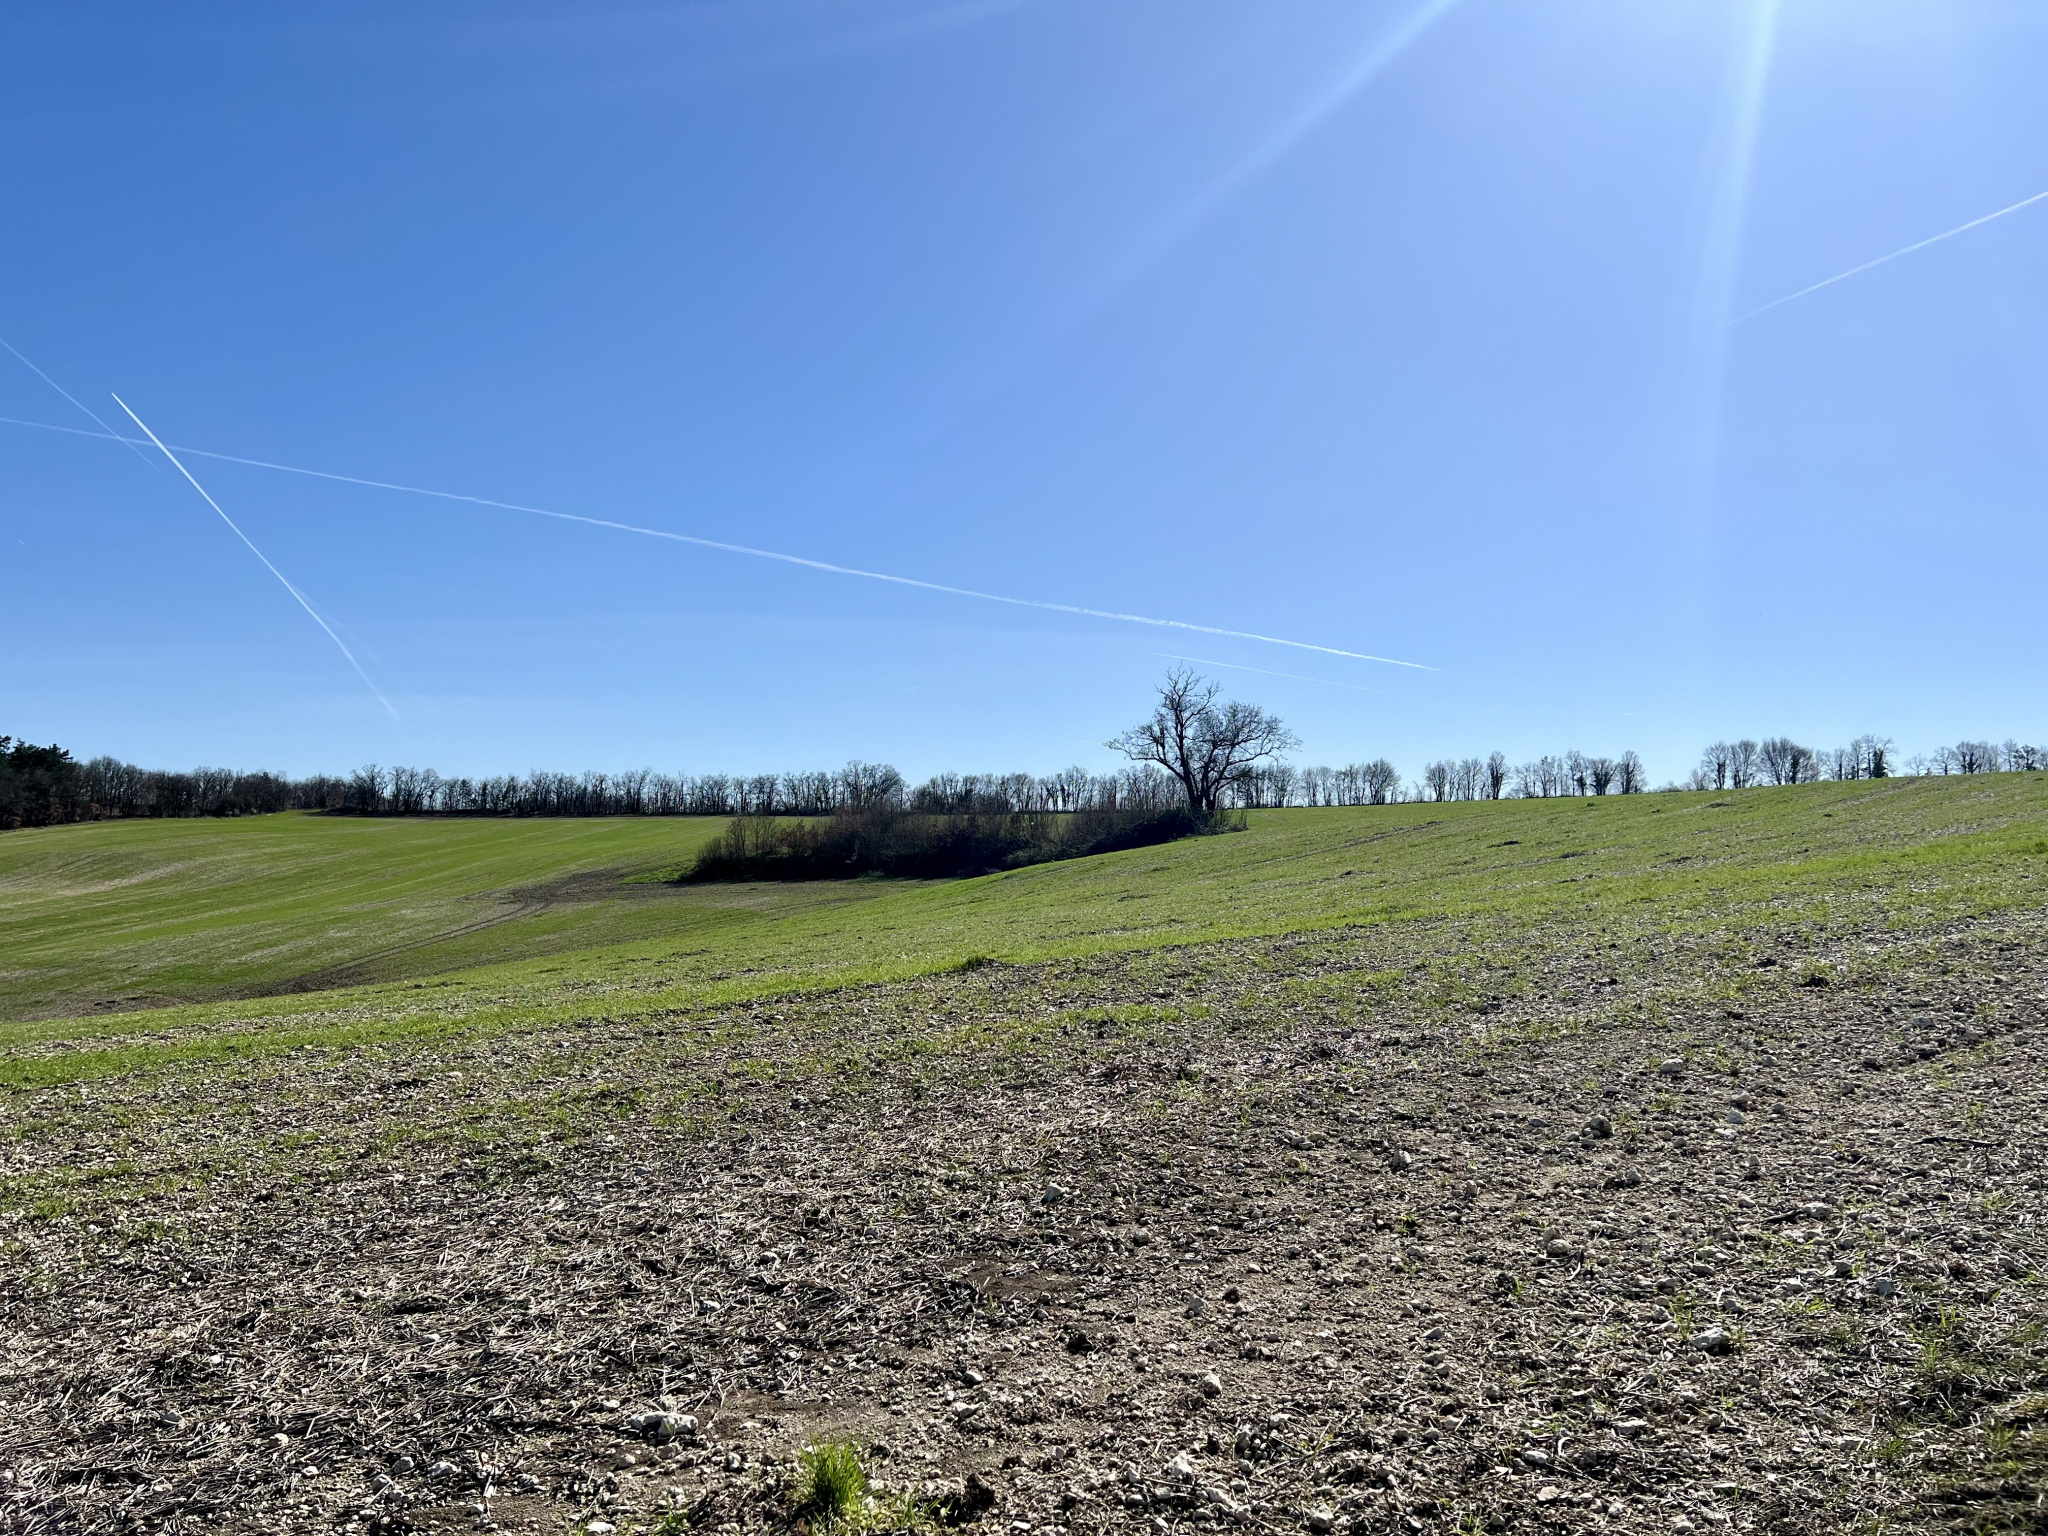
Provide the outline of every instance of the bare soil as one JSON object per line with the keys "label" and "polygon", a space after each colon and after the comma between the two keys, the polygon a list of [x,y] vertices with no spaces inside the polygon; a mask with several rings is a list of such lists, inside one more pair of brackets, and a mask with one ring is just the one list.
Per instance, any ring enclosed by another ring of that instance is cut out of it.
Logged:
{"label": "bare soil", "polygon": [[2047,956],[2034,918],[1909,937],[1869,933],[1819,967],[1790,940],[1473,953],[1469,935],[1338,933],[1028,967],[992,965],[920,984],[403,1051],[319,1053],[15,1095],[0,1330],[0,1530],[22,1531],[786,1530],[791,1458],[822,1437],[859,1446],[887,1520],[1035,1534],[1235,1528],[1309,1532],[2048,1530],[2048,1229],[2042,1146]]}

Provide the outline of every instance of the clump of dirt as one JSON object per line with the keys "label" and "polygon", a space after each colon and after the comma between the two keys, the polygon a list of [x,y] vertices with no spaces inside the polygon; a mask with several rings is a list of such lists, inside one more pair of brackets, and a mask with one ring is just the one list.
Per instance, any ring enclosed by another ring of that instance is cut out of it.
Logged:
{"label": "clump of dirt", "polygon": [[[1869,935],[1870,964],[1823,989],[1743,957],[1588,947],[1513,971],[1451,976],[1371,935],[1341,934],[1030,967],[989,965],[922,982],[702,1015],[583,1025],[414,1052],[318,1053],[15,1095],[0,1332],[0,1530],[31,1531],[757,1530],[791,1527],[796,1458],[818,1440],[850,1440],[868,1472],[872,1522],[1051,1533],[1208,1528],[1322,1532],[1613,1530],[2042,1529],[2048,1370],[2043,1324],[2043,967],[2036,927],[1959,926],[1939,946]],[[1757,976],[1733,1007],[1722,979],[1736,965]]]}

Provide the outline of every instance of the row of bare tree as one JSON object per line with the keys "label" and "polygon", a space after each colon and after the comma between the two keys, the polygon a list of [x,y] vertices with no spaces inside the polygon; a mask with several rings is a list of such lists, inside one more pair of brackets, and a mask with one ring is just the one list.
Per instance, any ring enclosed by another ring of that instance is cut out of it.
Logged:
{"label": "row of bare tree", "polygon": [[[1893,777],[1900,772],[1891,739],[1867,733],[1841,748],[1816,751],[1785,737],[1713,743],[1705,752],[1700,763],[1682,788],[1718,790],[1830,780],[1844,781]],[[1902,771],[1912,776],[2040,771],[2048,768],[2048,749],[2009,739],[2005,742],[1965,741],[1905,760]]]}
{"label": "row of bare tree", "polygon": [[[1408,784],[1385,758],[1340,767],[1295,767],[1284,756],[1300,743],[1277,717],[1253,705],[1223,699],[1215,682],[1178,669],[1160,686],[1153,717],[1107,743],[1133,766],[1103,775],[1076,766],[1051,775],[940,774],[913,789],[893,766],[855,761],[836,771],[741,776],[547,772],[479,778],[444,777],[432,769],[368,765],[345,777],[318,775],[300,780],[203,768],[188,774],[144,770],[106,756],[81,765],[60,747],[39,748],[0,737],[0,827],[115,817],[236,815],[295,809],[362,815],[811,817],[889,809],[954,816],[1058,812],[1155,812],[1181,805],[1201,817],[1219,810],[1640,794],[1649,788],[1642,760],[1631,750],[1610,758],[1572,751],[1511,766],[1505,754],[1434,761]],[[1786,737],[1713,743],[1682,788],[1721,790],[1893,776],[1891,740],[1867,734],[1839,749],[1815,751]],[[1906,763],[1908,773],[2018,772],[2048,769],[2048,750],[2019,743],[1967,741]]]}
{"label": "row of bare tree", "polygon": [[645,769],[619,773],[537,773],[486,778],[443,777],[432,769],[368,765],[345,778],[321,777],[302,781],[301,808],[367,815],[599,816],[815,816],[890,808],[957,815],[1102,810],[1156,810],[1181,803],[1179,787],[1162,772],[1137,768],[1097,776],[1077,766],[1049,776],[940,774],[913,789],[892,766],[855,761],[836,771],[750,775],[666,775]]}

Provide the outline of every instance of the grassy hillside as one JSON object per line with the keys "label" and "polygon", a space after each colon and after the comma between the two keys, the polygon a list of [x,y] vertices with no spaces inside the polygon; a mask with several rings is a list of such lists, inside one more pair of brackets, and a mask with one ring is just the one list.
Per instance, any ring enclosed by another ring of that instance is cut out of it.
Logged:
{"label": "grassy hillside", "polygon": [[[373,820],[292,814],[237,819],[109,822],[33,830],[0,836],[0,1018],[27,1018],[292,991],[421,974],[653,935],[683,935],[759,898],[726,890],[681,891],[658,882],[724,826],[718,819]],[[811,888],[777,893],[782,906],[845,900],[865,892]]]}
{"label": "grassy hillside", "polygon": [[[169,996],[245,995],[241,1001],[12,1025],[3,1032],[13,1076],[117,1070],[150,1059],[612,1017],[957,969],[981,959],[1028,960],[1354,925],[1479,923],[1486,939],[1444,939],[1447,960],[1465,943],[1514,946],[1516,933],[1541,931],[1548,946],[1578,931],[1798,932],[1811,940],[2043,904],[2048,889],[2048,778],[2015,775],[1643,797],[1258,813],[1246,832],[958,882],[916,886],[873,882],[680,890],[631,883],[679,860],[712,826],[655,822],[344,822],[304,818],[61,829],[0,840],[0,937],[8,952],[7,1001],[18,1018],[150,986]],[[327,977],[439,977],[247,1000],[265,988],[304,987],[324,969]],[[147,1030],[148,1044],[88,1041]]]}

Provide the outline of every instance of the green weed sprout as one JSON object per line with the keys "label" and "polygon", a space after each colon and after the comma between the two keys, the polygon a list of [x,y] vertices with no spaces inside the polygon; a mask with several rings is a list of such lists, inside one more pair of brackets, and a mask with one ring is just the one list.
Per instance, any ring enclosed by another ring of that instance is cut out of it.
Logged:
{"label": "green weed sprout", "polygon": [[868,1489],[868,1478],[853,1444],[845,1441],[827,1441],[810,1446],[800,1454],[797,1478],[794,1489],[794,1507],[797,1517],[809,1520],[815,1528],[830,1528],[852,1523],[858,1516]]}

